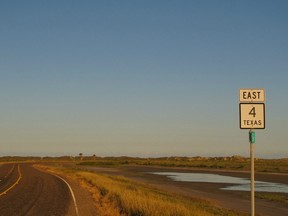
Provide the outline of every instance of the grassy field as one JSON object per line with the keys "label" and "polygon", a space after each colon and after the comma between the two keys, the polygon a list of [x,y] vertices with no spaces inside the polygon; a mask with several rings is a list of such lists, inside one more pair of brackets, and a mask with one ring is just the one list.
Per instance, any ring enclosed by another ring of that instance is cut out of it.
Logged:
{"label": "grassy field", "polygon": [[[143,165],[148,166],[178,167],[189,167],[193,168],[210,169],[241,170],[250,171],[250,160],[251,159],[239,156],[225,157],[173,157],[151,158],[122,157],[106,157],[86,156],[80,157],[64,156],[62,157],[1,157],[0,162],[23,162],[27,161],[34,162],[71,162],[76,163],[80,165],[103,166]],[[255,172],[260,172],[288,173],[288,158],[281,159],[255,159]]]}
{"label": "grassy field", "polygon": [[[174,157],[164,158],[150,158],[146,159],[142,158],[116,157],[96,158],[92,160],[87,157],[87,161],[84,160],[78,163],[80,165],[105,166],[138,165],[158,166],[173,167],[189,167],[205,169],[205,168],[214,169],[239,170],[250,170],[250,159],[241,157],[232,157],[202,158]],[[267,172],[284,173],[288,173],[288,159],[255,159],[255,172]]]}
{"label": "grassy field", "polygon": [[[241,157],[237,157],[233,157],[227,158],[220,157],[216,158],[199,158],[201,157],[193,158],[181,157],[159,158],[152,158],[148,159],[136,158],[119,157],[115,158],[97,158],[92,161],[83,161],[79,163],[79,165],[102,166],[107,166],[109,167],[114,166],[137,165],[155,166],[172,167],[186,167],[206,169],[234,170],[250,171],[250,159]],[[255,162],[255,172],[280,173],[288,173],[288,159],[256,159]],[[284,203],[288,203],[287,196],[278,194],[270,193],[257,192],[255,195],[257,198]]]}
{"label": "grassy field", "polygon": [[49,171],[64,175],[77,180],[81,186],[89,190],[95,200],[95,204],[101,216],[103,215],[108,216],[152,216],[194,216],[231,215],[231,216],[238,215],[247,215],[245,214],[241,214],[233,211],[220,208],[207,201],[197,199],[193,199],[162,191],[154,188],[150,186],[121,177],[115,177],[77,170],[53,168],[49,167]]}

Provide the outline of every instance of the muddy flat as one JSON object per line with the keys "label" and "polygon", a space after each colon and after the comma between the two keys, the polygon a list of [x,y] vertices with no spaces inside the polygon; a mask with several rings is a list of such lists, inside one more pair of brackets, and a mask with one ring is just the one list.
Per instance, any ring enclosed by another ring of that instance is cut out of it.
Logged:
{"label": "muddy flat", "polygon": [[[207,169],[179,168],[154,167],[150,166],[136,166],[106,167],[95,167],[85,166],[83,168],[94,172],[125,177],[152,185],[160,189],[187,196],[188,197],[199,198],[208,200],[222,207],[237,210],[235,211],[250,213],[250,191],[229,191],[220,189],[234,184],[222,183],[194,182],[174,181],[166,176],[153,174],[155,172],[198,173],[216,174],[220,175],[250,179],[250,172],[240,171],[208,170]],[[283,202],[271,201],[256,198],[255,203],[256,215],[288,215],[288,204]],[[288,174],[266,173],[255,173],[255,181],[261,181],[288,184]],[[270,193],[273,194],[280,194],[288,198],[288,193]]]}

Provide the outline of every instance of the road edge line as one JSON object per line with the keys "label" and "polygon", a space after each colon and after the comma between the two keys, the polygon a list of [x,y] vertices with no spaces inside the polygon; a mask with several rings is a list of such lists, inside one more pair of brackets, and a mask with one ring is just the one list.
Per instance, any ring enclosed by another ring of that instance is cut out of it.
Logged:
{"label": "road edge line", "polygon": [[74,204],[76,213],[77,216],[79,216],[78,208],[75,196],[73,191],[71,187],[67,181],[61,177],[53,173],[52,175],[53,175],[58,178],[62,180],[68,187],[70,191]]}

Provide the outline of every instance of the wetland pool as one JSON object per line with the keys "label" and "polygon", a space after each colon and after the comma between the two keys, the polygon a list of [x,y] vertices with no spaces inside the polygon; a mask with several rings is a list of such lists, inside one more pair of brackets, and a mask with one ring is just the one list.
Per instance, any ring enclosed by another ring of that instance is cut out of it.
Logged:
{"label": "wetland pool", "polygon": [[[189,182],[198,182],[209,183],[213,183],[234,184],[231,186],[229,186],[221,188],[221,190],[247,191],[250,191],[250,179],[221,175],[216,174],[196,173],[190,173],[170,172],[151,172],[151,174],[160,175],[161,175],[165,176],[174,181]],[[287,184],[283,184],[270,182],[259,181],[255,181],[255,191],[260,192],[269,192],[284,193],[288,193],[288,186]]]}

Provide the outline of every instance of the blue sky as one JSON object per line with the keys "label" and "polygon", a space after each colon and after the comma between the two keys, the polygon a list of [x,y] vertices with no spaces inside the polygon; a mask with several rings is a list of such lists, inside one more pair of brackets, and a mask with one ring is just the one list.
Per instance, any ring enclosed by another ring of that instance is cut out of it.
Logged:
{"label": "blue sky", "polygon": [[268,158],[287,157],[288,153],[287,141],[288,103],[288,54],[287,1],[113,1],[64,1],[1,1],[0,6],[0,98],[1,102],[0,117],[0,135],[1,155],[77,155],[80,151],[87,155],[123,155],[148,157],[172,155],[194,156],[199,155],[206,156],[249,155],[248,131],[239,129],[238,109],[240,88],[266,88],[266,130],[256,130],[255,156]]}

